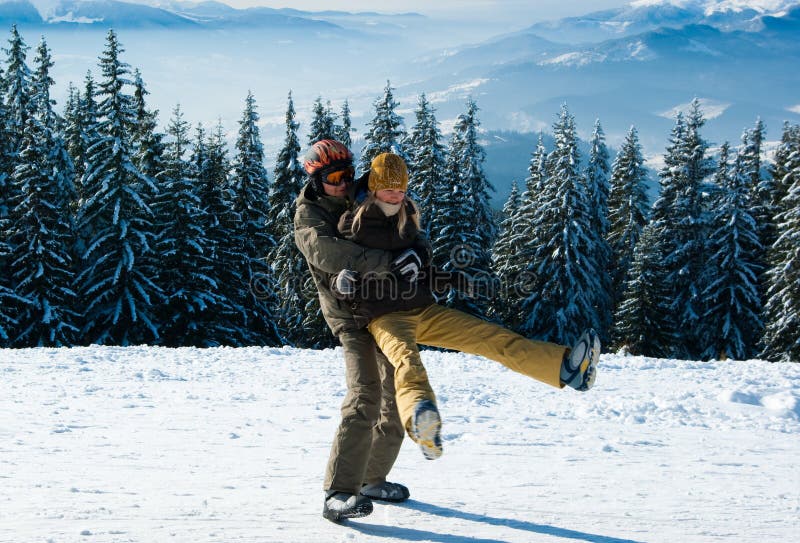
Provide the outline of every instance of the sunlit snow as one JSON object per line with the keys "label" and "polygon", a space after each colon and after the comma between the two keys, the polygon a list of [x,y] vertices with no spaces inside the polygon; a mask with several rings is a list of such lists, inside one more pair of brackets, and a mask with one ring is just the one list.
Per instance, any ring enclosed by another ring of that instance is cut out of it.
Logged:
{"label": "sunlit snow", "polygon": [[700,362],[603,355],[596,388],[586,394],[550,388],[476,356],[424,351],[423,356],[443,414],[444,457],[427,462],[413,443],[406,441],[390,478],[410,486],[412,500],[400,505],[377,504],[371,516],[337,525],[322,519],[322,477],[345,389],[341,350],[312,351],[288,348],[190,349],[89,347],[91,348],[0,350],[0,541],[291,542],[578,543],[738,542],[794,541],[800,527],[800,471],[795,463],[800,446],[800,365],[761,362]]}

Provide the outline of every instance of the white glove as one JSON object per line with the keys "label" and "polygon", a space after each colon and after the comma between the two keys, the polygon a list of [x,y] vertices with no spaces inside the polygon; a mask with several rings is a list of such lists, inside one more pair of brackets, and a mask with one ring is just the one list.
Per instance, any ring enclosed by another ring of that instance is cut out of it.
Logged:
{"label": "white glove", "polygon": [[407,249],[390,263],[390,270],[396,275],[410,283],[416,282],[421,268],[422,262],[417,252],[413,249]]}
{"label": "white glove", "polygon": [[332,285],[334,292],[346,297],[350,297],[354,295],[356,291],[356,285],[361,275],[355,271],[344,269],[337,274],[334,279]]}

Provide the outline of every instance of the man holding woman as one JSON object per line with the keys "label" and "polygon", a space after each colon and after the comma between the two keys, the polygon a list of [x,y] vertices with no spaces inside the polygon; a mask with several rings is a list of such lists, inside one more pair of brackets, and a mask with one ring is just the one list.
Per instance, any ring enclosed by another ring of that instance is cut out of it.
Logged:
{"label": "man holding woman", "polygon": [[[384,153],[373,160],[368,174],[365,198],[356,206],[350,205],[342,192],[345,202],[326,218],[326,231],[330,236],[329,223],[334,213],[343,210],[333,233],[339,241],[329,248],[346,247],[345,254],[319,261],[320,279],[315,274],[321,302],[331,296],[338,307],[349,307],[353,326],[364,325],[394,368],[395,396],[401,427],[420,446],[426,458],[433,459],[442,455],[441,420],[434,395],[418,351],[417,343],[476,354],[499,362],[512,370],[559,388],[568,386],[585,392],[594,384],[600,345],[594,330],[587,330],[572,349],[551,343],[532,341],[502,327],[436,303],[432,292],[441,277],[426,264],[429,254],[427,241],[419,234],[417,206],[406,195],[408,176],[406,165],[400,157],[391,153]],[[315,243],[302,243],[298,236],[298,245],[305,254]],[[445,277],[447,284],[465,284],[457,277]],[[309,226],[307,221],[296,221],[296,227]],[[326,485],[326,497],[335,488]],[[315,173],[306,166],[314,184]],[[297,215],[302,216],[300,195]],[[309,261],[313,274],[315,264]]]}

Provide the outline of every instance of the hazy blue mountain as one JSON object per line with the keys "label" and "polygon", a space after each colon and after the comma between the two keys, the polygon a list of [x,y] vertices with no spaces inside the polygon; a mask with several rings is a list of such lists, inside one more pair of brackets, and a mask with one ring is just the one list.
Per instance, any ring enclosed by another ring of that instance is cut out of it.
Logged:
{"label": "hazy blue mountain", "polygon": [[48,26],[80,26],[87,25],[118,29],[133,28],[190,28],[196,26],[195,22],[183,16],[150,6],[109,0],[84,1],[78,0],[62,0],[48,13],[45,21]]}
{"label": "hazy blue mountain", "polygon": [[42,19],[38,11],[35,6],[26,0],[11,0],[0,3],[0,20],[4,23],[10,23],[15,22],[21,25],[30,24],[41,24]]}
{"label": "hazy blue mountain", "polygon": [[[551,122],[562,103],[567,102],[584,138],[596,117],[600,118],[612,144],[633,124],[639,128],[643,146],[650,155],[662,152],[677,108],[697,97],[702,100],[709,119],[706,129],[712,141],[736,140],[744,127],[750,126],[759,114],[776,135],[784,119],[798,121],[800,72],[793,67],[800,65],[800,7],[796,7],[781,17],[761,17],[758,31],[724,31],[708,25],[693,24],[679,28],[661,28],[626,37],[580,45],[555,45],[527,31],[518,32],[461,50],[463,57],[458,55],[429,64],[437,75],[409,87],[424,89],[430,94],[440,90],[467,87],[478,97],[484,126],[526,131]],[[454,114],[460,106],[460,96],[436,105],[445,117]]]}
{"label": "hazy blue mountain", "polygon": [[646,156],[662,156],[676,111],[698,96],[709,119],[703,133],[713,144],[734,140],[760,116],[767,125],[767,139],[776,140],[783,121],[800,122],[800,39],[800,1],[752,0],[749,10],[731,10],[724,0],[700,0],[632,6],[537,24],[520,31],[489,36],[490,23],[435,19],[412,13],[394,15],[262,8],[236,9],[218,2],[161,2],[144,5],[107,0],[93,1],[63,0],[48,7],[43,21],[33,4],[25,0],[0,1],[0,29],[17,23],[29,44],[43,34],[56,55],[53,96],[62,106],[69,81],[80,85],[88,69],[95,70],[105,31],[110,25],[118,30],[127,62],[140,69],[151,93],[152,106],[166,113],[179,102],[188,119],[212,127],[220,117],[230,133],[235,133],[245,95],[251,90],[258,99],[268,160],[277,152],[283,137],[286,92],[293,91],[302,136],[310,121],[311,105],[318,96],[331,101],[335,111],[348,98],[357,144],[372,113],[372,103],[390,79],[400,105],[398,110],[411,124],[418,94],[425,91],[445,132],[449,131],[469,95],[476,99],[487,146],[486,170],[497,189],[495,203],[505,200],[512,179],[523,181],[538,130],[549,132],[563,102],[576,119],[579,136],[587,140],[595,119],[600,118],[610,146],[617,147],[632,124],[637,127]]}
{"label": "hazy blue mountain", "polygon": [[555,42],[569,44],[601,41],[639,34],[660,28],[680,28],[688,25],[699,24],[709,25],[724,30],[759,30],[762,26],[762,16],[767,15],[779,14],[796,2],[787,0],[772,2],[750,2],[754,7],[743,8],[739,5],[733,6],[725,3],[705,0],[694,0],[675,5],[669,2],[642,4],[635,2],[624,7],[595,12],[580,16],[538,23],[531,26],[526,31]]}
{"label": "hazy blue mountain", "polygon": [[197,4],[173,2],[156,6],[112,0],[62,0],[50,6],[42,18],[32,3],[25,0],[0,3],[0,20],[17,21],[21,26],[42,25],[52,29],[73,28],[158,29],[168,29],[172,31],[229,28],[271,28],[286,33],[308,30],[323,31],[340,29],[335,24],[312,18],[311,14],[292,10],[278,10],[267,8],[235,9],[219,2],[208,2]]}

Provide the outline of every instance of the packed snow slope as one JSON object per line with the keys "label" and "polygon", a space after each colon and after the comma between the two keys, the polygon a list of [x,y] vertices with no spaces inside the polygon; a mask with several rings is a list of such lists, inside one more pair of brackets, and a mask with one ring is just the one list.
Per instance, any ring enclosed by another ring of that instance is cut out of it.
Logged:
{"label": "packed snow slope", "polygon": [[410,486],[412,500],[400,505],[377,504],[371,516],[337,525],[321,518],[323,472],[345,390],[340,350],[250,349],[93,348],[0,350],[0,541],[9,542],[394,542],[477,543],[526,542],[668,543],[797,541],[800,533],[800,364],[771,364],[761,361],[708,363],[603,355],[596,388],[587,393],[552,389],[481,358],[453,353],[423,353],[444,419],[444,457],[427,462],[413,443],[406,441],[391,477]]}

